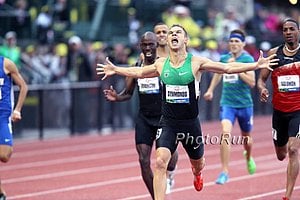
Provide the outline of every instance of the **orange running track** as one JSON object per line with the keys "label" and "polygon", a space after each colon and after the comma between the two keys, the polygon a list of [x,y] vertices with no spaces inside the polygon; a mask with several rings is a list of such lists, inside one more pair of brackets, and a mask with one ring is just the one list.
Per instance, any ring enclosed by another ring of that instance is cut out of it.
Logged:
{"label": "orange running track", "polygon": [[[106,136],[94,135],[77,136],[63,139],[48,139],[44,141],[29,141],[15,140],[15,151],[10,162],[6,164],[1,164],[0,171],[2,182],[9,200],[51,200],[55,199],[64,200],[129,200],[140,199],[147,200],[151,199],[141,178],[137,155],[134,142],[134,131],[127,131]],[[280,162],[276,158],[271,137],[271,116],[258,117],[254,118],[254,128],[253,132],[254,142],[253,155],[257,165],[257,172],[253,175],[248,175],[245,160],[242,153],[243,145],[233,145],[231,150],[230,173],[229,182],[224,185],[216,185],[214,182],[220,171],[219,150],[219,144],[205,144],[205,155],[207,163],[203,172],[205,184],[202,192],[195,192],[192,183],[193,177],[188,159],[180,144],[179,147],[179,159],[175,177],[175,186],[172,193],[166,196],[166,200],[193,200],[197,199],[206,200],[249,200],[253,199],[280,200],[284,193],[286,178],[286,170],[287,160]],[[202,133],[216,139],[220,131],[220,122],[202,122]],[[298,178],[294,193],[294,199],[300,199],[300,182]],[[233,135],[239,136],[239,128],[237,123],[234,128]],[[152,164],[154,167],[154,152],[153,154]]]}

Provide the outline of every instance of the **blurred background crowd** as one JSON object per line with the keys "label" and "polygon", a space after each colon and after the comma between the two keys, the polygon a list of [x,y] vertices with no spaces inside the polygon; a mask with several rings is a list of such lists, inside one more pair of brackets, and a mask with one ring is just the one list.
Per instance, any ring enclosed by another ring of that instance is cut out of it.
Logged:
{"label": "blurred background crowd", "polygon": [[[22,135],[23,130],[38,130],[42,132],[48,129],[65,129],[73,134],[80,133],[86,133],[94,131],[104,134],[109,133],[117,129],[130,128],[134,127],[134,118],[136,111],[137,99],[133,98],[130,102],[118,103],[105,102],[101,90],[112,85],[119,92],[124,86],[124,78],[115,76],[105,81],[99,81],[95,70],[96,64],[104,62],[105,57],[109,56],[114,63],[125,66],[129,66],[134,64],[140,52],[138,45],[140,36],[146,31],[152,31],[155,24],[162,21],[168,25],[179,24],[186,28],[190,38],[188,50],[195,55],[201,55],[209,58],[218,61],[221,54],[227,52],[227,40],[229,32],[234,29],[240,28],[246,31],[246,49],[256,60],[260,49],[266,52],[272,47],[281,43],[281,21],[289,16],[300,22],[300,3],[296,1],[280,0],[269,1],[265,0],[225,0],[221,2],[217,0],[90,0],[83,1],[75,0],[0,0],[0,54],[14,61],[30,87],[30,92],[23,111],[24,119],[16,128],[16,132]],[[205,120],[213,120],[218,118],[218,94],[211,104],[200,99],[200,119]],[[253,94],[255,114],[270,114],[270,104],[262,104],[258,101],[257,90],[253,88]],[[212,74],[207,73],[202,77],[201,91],[206,90]],[[220,87],[215,93],[220,93]]]}

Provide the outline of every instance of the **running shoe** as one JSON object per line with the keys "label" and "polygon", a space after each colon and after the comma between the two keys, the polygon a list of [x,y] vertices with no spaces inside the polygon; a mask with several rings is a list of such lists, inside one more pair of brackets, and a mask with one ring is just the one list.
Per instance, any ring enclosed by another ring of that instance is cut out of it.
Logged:
{"label": "running shoe", "polygon": [[198,175],[194,175],[194,187],[196,191],[201,191],[203,188],[203,178],[201,173]]}
{"label": "running shoe", "polygon": [[222,185],[226,183],[228,181],[229,177],[228,173],[224,172],[221,172],[218,177],[215,183],[218,184]]}
{"label": "running shoe", "polygon": [[175,184],[175,180],[172,178],[167,178],[166,193],[166,194],[170,194],[172,192],[172,188],[173,188]]}
{"label": "running shoe", "polygon": [[[256,164],[253,158],[254,157],[250,157],[249,161],[248,159],[247,162],[247,169],[249,174],[251,175],[255,173],[256,171]],[[244,157],[246,158],[247,153],[248,152],[244,151]]]}
{"label": "running shoe", "polygon": [[289,198],[285,197],[283,197],[282,200],[289,200]]}
{"label": "running shoe", "polygon": [[172,192],[172,188],[174,187],[175,183],[174,177],[175,175],[175,171],[177,167],[177,165],[173,171],[169,171],[168,169],[167,174],[167,181],[166,190],[166,194],[168,194]]}
{"label": "running shoe", "polygon": [[6,195],[2,193],[0,195],[0,200],[6,200]]}

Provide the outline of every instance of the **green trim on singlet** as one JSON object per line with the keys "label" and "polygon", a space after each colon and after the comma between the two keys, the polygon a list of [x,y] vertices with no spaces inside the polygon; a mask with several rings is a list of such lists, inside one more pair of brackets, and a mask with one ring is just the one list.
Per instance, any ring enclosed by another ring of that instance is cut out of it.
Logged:
{"label": "green trim on singlet", "polygon": [[184,63],[180,66],[176,68],[172,67],[170,63],[170,57],[167,58],[164,64],[160,77],[164,84],[171,85],[186,85],[195,80],[192,70],[191,63],[192,54],[188,53],[187,57]]}

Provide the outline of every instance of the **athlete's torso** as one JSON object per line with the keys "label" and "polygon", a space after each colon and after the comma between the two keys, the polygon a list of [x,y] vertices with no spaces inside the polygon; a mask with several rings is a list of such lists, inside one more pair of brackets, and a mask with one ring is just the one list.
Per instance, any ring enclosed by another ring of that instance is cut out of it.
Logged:
{"label": "athlete's torso", "polygon": [[291,112],[295,111],[300,110],[300,50],[293,56],[288,56],[284,55],[283,50],[283,45],[278,47],[276,54],[279,61],[277,66],[273,66],[274,71],[273,71],[271,76],[273,88],[273,101],[272,99],[274,109],[284,112]]}
{"label": "athlete's torso", "polygon": [[153,78],[147,78],[139,79],[137,80],[139,99],[139,109],[142,114],[146,116],[160,116],[161,114],[161,105],[162,99],[161,88],[161,84],[158,76]]}
{"label": "athlete's torso", "polygon": [[11,77],[6,74],[4,70],[4,57],[0,56],[0,112],[3,111],[11,111],[12,109],[12,102],[13,97],[12,88],[12,81]]}
{"label": "athlete's torso", "polygon": [[182,66],[175,68],[171,66],[169,56],[165,62],[160,77],[163,83],[163,94],[162,115],[167,118],[176,119],[195,119],[198,115],[198,108],[199,86],[199,82],[195,80],[192,70],[191,59],[192,61],[192,55],[189,53],[186,59]]}
{"label": "athlete's torso", "polygon": [[[223,77],[223,83],[222,94],[220,104],[223,106],[228,106],[238,108],[243,108],[253,106],[253,104],[251,94],[251,89],[249,85],[248,85],[242,80],[241,79],[238,74],[224,74]],[[246,52],[242,52],[240,56],[235,59],[235,62],[248,63],[254,62],[254,58]],[[228,61],[232,56],[233,55],[229,53],[221,56],[221,62],[226,63],[228,63]]]}

